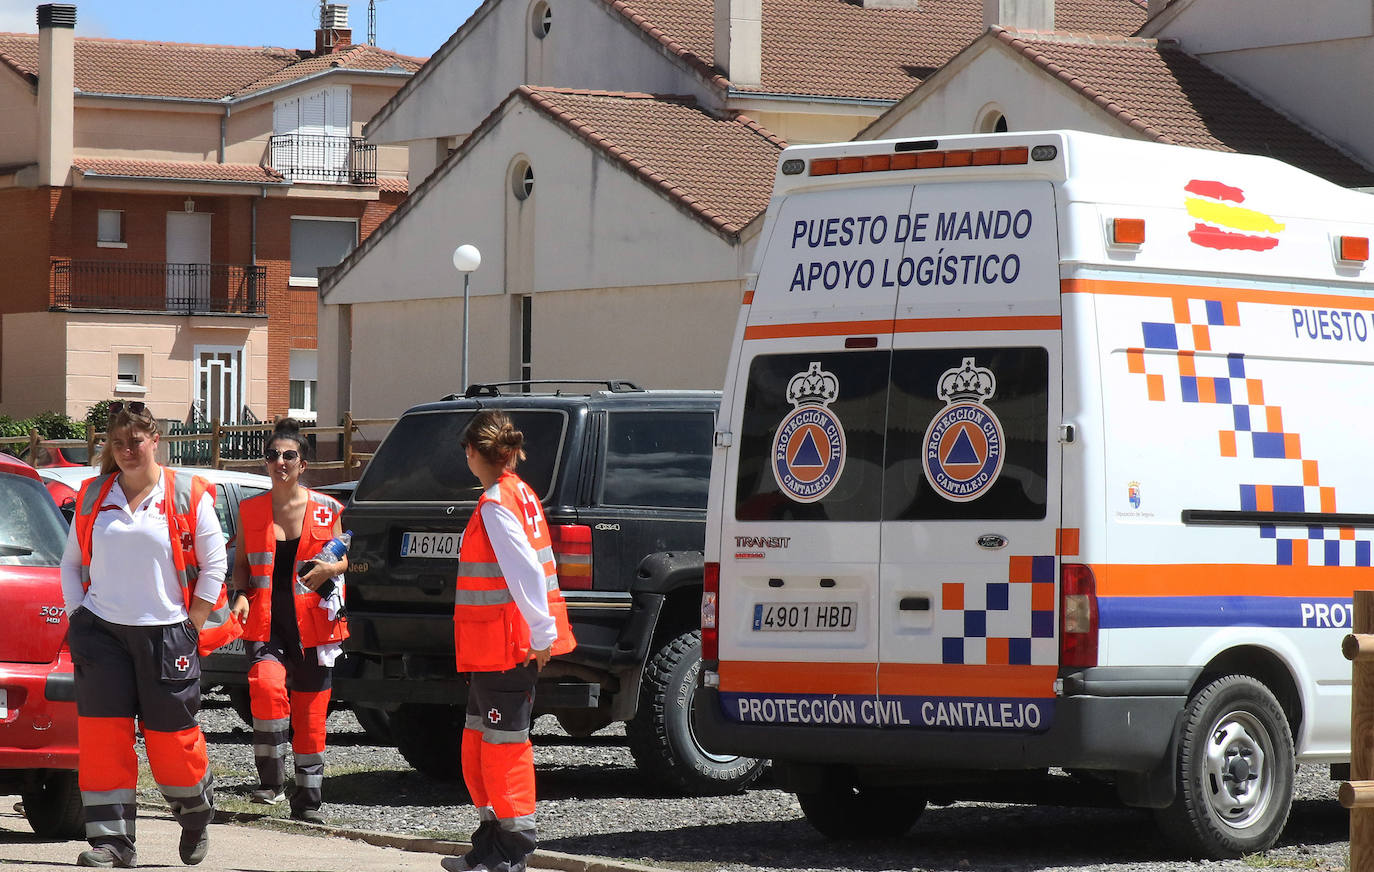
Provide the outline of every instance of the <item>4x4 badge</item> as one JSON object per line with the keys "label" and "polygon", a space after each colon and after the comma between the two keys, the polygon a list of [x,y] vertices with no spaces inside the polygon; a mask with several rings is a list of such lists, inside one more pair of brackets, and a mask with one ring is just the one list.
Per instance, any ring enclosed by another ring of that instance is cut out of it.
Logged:
{"label": "4x4 badge", "polygon": [[926,479],[939,495],[951,501],[971,501],[983,495],[995,484],[1001,471],[1004,452],[1003,430],[997,416],[983,402],[995,394],[996,380],[991,370],[975,366],[975,357],[964,357],[961,367],[945,370],[937,383],[937,396],[948,404],[931,420],[924,437],[925,459],[923,466]]}
{"label": "4x4 badge", "polygon": [[807,371],[795,374],[788,384],[786,395],[794,408],[780,423],[773,443],[772,466],[776,481],[783,492],[795,501],[808,503],[820,500],[838,483],[845,461],[845,435],[840,420],[827,406],[839,396],[838,380],[832,373],[821,370],[821,362],[811,362]]}

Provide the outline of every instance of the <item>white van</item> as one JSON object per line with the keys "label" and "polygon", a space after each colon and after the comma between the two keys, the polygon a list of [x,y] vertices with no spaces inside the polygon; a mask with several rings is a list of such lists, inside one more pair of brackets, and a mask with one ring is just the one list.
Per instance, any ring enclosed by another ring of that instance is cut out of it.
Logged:
{"label": "white van", "polygon": [[1068,132],[1034,132],[795,147],[782,152],[753,280],[739,317],[718,425],[708,517],[699,736],[710,750],[770,758],[816,828],[835,837],[902,834],[930,802],[975,795],[1016,800],[1067,777],[1111,787],[1126,804],[1153,808],[1165,832],[1191,853],[1219,858],[1268,848],[1280,835],[1290,809],[1295,762],[1349,761],[1350,667],[1339,652],[1355,587],[1374,588],[1374,271],[1368,263],[1374,200],[1273,160]]}

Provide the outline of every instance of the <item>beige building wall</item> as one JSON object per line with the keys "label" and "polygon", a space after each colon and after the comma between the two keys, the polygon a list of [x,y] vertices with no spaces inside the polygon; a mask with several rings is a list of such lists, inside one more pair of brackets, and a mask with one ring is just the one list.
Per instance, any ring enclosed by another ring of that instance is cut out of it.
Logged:
{"label": "beige building wall", "polygon": [[7,69],[0,69],[0,165],[26,164],[36,162],[38,158],[38,111],[36,94],[33,87]]}
{"label": "beige building wall", "polygon": [[[267,417],[267,323],[254,321],[252,327],[225,326],[225,319],[210,317],[174,318],[150,322],[135,315],[84,315],[58,312],[41,312],[5,316],[3,323],[4,389],[0,410],[16,418],[51,409],[81,419],[91,405],[103,399],[120,398],[145,401],[160,418],[184,419],[189,413],[193,397],[197,347],[226,346],[243,349],[246,373],[243,379],[244,402],[261,418]],[[131,353],[143,357],[144,391],[121,389],[117,379],[118,355]]]}
{"label": "beige building wall", "polygon": [[481,6],[463,27],[457,49],[428,63],[403,101],[386,117],[369,126],[369,137],[377,143],[396,143],[469,134],[514,89],[522,84],[578,88],[689,95],[706,105],[719,104],[719,97],[699,75],[644,36],[621,15],[599,0],[569,0],[547,4],[553,12],[549,32],[541,39],[535,36],[536,0],[507,0]]}
{"label": "beige building wall", "polygon": [[[483,261],[471,277],[470,381],[518,378],[519,297],[532,293],[532,363],[535,377],[623,377],[657,387],[719,388],[742,293],[742,277],[752,257],[758,227],[750,227],[741,243],[727,240],[644,181],[603,157],[596,149],[519,100],[457,162],[444,169],[426,195],[412,202],[395,230],[379,238],[326,293],[320,315],[320,419],[332,420],[349,407],[357,417],[387,416],[459,389],[462,276],[451,265],[452,250],[461,243],[476,244]],[[535,189],[527,200],[515,198],[511,177],[525,161],[535,170]]]}
{"label": "beige building wall", "polygon": [[850,140],[881,114],[886,107],[873,107],[871,112],[860,114],[840,114],[797,112],[789,109],[782,111],[770,111],[757,107],[743,106],[742,111],[746,115],[789,144],[796,145],[846,141]]}
{"label": "beige building wall", "polygon": [[128,101],[119,106],[110,101],[83,101],[78,98],[74,122],[74,149],[79,156],[149,160],[215,162],[218,157],[222,108],[165,104],[165,109],[152,102],[140,101],[138,108],[129,108]]}
{"label": "beige building wall", "polygon": [[1374,115],[1369,112],[1369,100],[1374,79],[1374,8],[1368,0],[1325,0],[1317,5],[1296,4],[1279,0],[1214,0],[1210,2],[1175,3],[1149,22],[1141,35],[1177,39],[1182,48],[1306,126],[1312,128],[1367,163],[1374,163]]}
{"label": "beige building wall", "polygon": [[721,389],[724,380],[726,365],[743,293],[742,279],[694,285],[668,285],[542,293],[534,296],[532,312],[532,349],[533,377],[625,378],[644,388]]}
{"label": "beige building wall", "polygon": [[979,125],[998,113],[1005,115],[1010,131],[1071,129],[1135,139],[1141,136],[1062,83],[1046,79],[1027,61],[991,41],[985,41],[981,50],[967,50],[933,80],[896,106],[857,138],[868,140],[989,132]]}

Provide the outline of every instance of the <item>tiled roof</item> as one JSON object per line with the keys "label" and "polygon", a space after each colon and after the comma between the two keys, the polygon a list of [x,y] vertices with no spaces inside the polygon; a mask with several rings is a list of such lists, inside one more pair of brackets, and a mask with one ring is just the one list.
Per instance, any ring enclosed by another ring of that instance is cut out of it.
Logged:
{"label": "tiled roof", "polygon": [[409,192],[409,186],[408,179],[404,177],[400,177],[379,175],[377,180],[379,188],[382,192],[395,193],[400,193],[404,194]]}
{"label": "tiled roof", "polygon": [[688,101],[638,93],[607,92],[522,86],[518,91],[531,104],[623,166],[673,198],[724,233],[736,234],[767,206],[778,155],[785,144],[746,116],[718,119]]}
{"label": "tiled roof", "polygon": [[[868,8],[847,0],[763,0],[762,84],[742,90],[792,94],[896,100],[984,32],[981,0],[920,0],[913,8]],[[714,68],[713,0],[603,0],[681,57],[706,72]],[[1119,35],[1134,33],[1145,21],[1145,4],[1136,0],[1060,0],[1056,4],[1056,27]]]}
{"label": "tiled roof", "polygon": [[[326,56],[314,57],[308,52],[272,47],[243,47],[77,37],[74,48],[75,87],[82,92],[211,100],[244,95],[337,66],[347,69],[380,70],[395,66],[413,74],[423,61],[361,44]],[[0,61],[33,81],[38,75],[37,34],[0,33]]]}
{"label": "tiled roof", "polygon": [[251,164],[232,164],[79,157],[73,160],[73,166],[84,175],[132,177],[150,179],[173,179],[183,180],[283,184],[283,176],[268,168]]}
{"label": "tiled roof", "polygon": [[1159,142],[1216,150],[1270,156],[1347,187],[1374,186],[1374,173],[1172,43],[1147,39],[1022,32],[998,29],[994,35],[1052,75],[1144,135]]}

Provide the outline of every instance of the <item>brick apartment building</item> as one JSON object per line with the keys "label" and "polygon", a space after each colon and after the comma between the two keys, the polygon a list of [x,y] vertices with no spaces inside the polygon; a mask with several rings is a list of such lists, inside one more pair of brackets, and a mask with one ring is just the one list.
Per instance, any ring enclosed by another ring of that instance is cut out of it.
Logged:
{"label": "brick apartment building", "polygon": [[406,82],[423,61],[351,42],[345,6],[327,6],[312,51],[77,38],[75,5],[49,4],[37,8],[38,34],[0,34],[0,240],[0,413],[19,416],[55,409],[80,418],[91,404],[110,397],[145,401],[159,418],[233,421],[287,414],[315,418],[317,268],[335,264],[376,228],[407,195],[407,149],[370,146],[359,137],[362,124]]}

